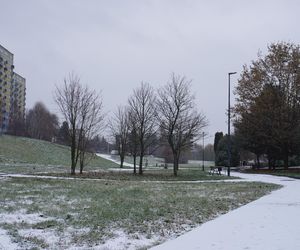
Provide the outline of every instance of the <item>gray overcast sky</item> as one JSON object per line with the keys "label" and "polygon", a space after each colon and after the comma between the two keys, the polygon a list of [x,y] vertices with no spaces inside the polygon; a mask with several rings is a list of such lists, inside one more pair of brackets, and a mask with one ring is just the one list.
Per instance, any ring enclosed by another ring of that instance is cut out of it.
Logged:
{"label": "gray overcast sky", "polygon": [[[258,50],[266,51],[267,45],[273,42],[284,41],[300,43],[299,25],[300,21],[300,0],[255,0],[249,1],[235,0],[135,0],[104,1],[98,0],[0,0],[0,44],[15,54],[15,70],[27,79],[27,108],[31,108],[36,101],[43,101],[53,113],[58,111],[53,99],[55,84],[61,84],[65,75],[72,71],[80,75],[82,82],[103,93],[105,107],[107,111],[114,111],[118,105],[125,104],[133,89],[143,81],[149,82],[156,89],[169,79],[171,72],[183,75],[193,80],[192,87],[195,94],[197,107],[207,115],[210,125],[207,129],[211,136],[217,131],[226,131],[227,73],[231,71],[241,72],[243,64],[248,64],[257,57]],[[238,76],[233,76],[232,81],[233,87],[237,82]]]}

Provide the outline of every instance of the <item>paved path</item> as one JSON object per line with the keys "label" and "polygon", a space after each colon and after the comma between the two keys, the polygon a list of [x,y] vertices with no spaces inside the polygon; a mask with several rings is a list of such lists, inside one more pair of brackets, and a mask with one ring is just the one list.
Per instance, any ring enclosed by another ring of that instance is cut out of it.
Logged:
{"label": "paved path", "polygon": [[151,249],[154,250],[186,250],[190,249],[205,250],[283,250],[296,250],[300,249],[300,180],[290,179],[290,178],[265,175],[250,175],[233,173],[233,175],[248,179],[254,181],[260,181],[279,184],[285,186],[279,190],[275,191],[270,194],[208,222],[189,232],[173,240],[168,241]]}

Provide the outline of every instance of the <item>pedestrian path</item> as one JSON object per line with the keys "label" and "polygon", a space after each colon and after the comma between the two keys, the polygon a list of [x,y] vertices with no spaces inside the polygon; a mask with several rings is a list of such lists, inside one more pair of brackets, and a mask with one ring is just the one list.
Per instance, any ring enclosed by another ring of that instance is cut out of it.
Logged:
{"label": "pedestrian path", "polygon": [[300,249],[300,180],[276,176],[233,173],[231,174],[252,181],[259,181],[283,185],[283,188],[275,191],[268,195],[208,222],[185,234],[173,240],[168,241],[158,246],[152,248],[152,250],[197,250],[255,250],[295,250]]}

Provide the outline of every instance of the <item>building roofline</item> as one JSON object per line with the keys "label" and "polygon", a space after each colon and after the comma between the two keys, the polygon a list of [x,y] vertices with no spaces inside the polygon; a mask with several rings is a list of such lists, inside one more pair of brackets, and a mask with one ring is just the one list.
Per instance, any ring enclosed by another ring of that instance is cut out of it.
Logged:
{"label": "building roofline", "polygon": [[14,71],[14,75],[16,75],[16,76],[21,78],[25,80],[26,82],[26,78],[25,78],[17,73],[15,72]]}
{"label": "building roofline", "polygon": [[3,46],[0,44],[0,47],[12,55],[15,55]]}

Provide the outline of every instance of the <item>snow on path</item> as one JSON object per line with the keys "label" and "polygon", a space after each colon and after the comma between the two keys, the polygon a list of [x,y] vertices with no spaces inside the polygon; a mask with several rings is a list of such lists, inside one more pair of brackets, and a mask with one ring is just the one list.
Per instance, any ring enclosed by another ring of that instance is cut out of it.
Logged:
{"label": "snow on path", "polygon": [[[130,163],[124,161],[123,163],[123,167],[127,167],[123,169],[117,168],[111,168],[107,170],[113,171],[117,171],[121,172],[122,171],[126,171],[130,170],[134,168],[134,164]],[[104,154],[96,153],[96,155],[100,157],[113,162],[119,165],[120,165],[120,161],[113,158],[113,156],[108,154]],[[146,166],[148,167],[143,166],[144,170],[148,169],[155,170],[161,170],[161,168],[154,167],[152,166]],[[119,157],[118,155],[117,157]],[[138,168],[138,165],[137,166]]]}
{"label": "snow on path", "polygon": [[[100,157],[113,162],[119,165],[120,165],[120,161],[117,160],[112,158],[112,156],[107,154],[101,154],[97,153],[96,155]],[[123,162],[123,166],[126,167],[134,168],[132,167],[134,167],[133,164],[127,163],[128,162]]]}
{"label": "snow on path", "polygon": [[202,250],[241,250],[245,249],[254,250],[295,250],[300,249],[300,236],[299,232],[300,222],[300,180],[268,175],[259,175],[232,173],[233,175],[253,181],[258,181],[283,185],[284,187],[270,194],[208,222],[185,234],[173,240],[168,241],[151,249],[154,250],[174,250],[179,249]]}

